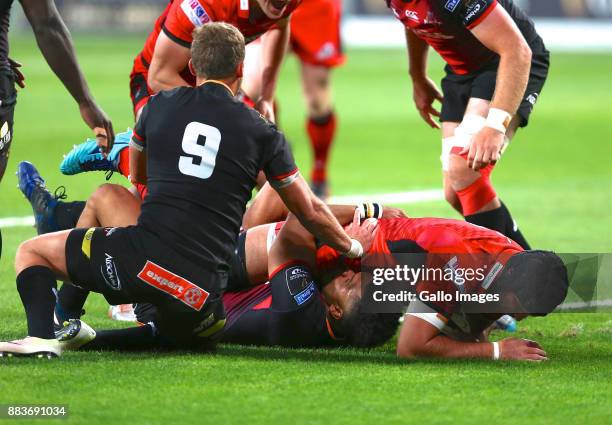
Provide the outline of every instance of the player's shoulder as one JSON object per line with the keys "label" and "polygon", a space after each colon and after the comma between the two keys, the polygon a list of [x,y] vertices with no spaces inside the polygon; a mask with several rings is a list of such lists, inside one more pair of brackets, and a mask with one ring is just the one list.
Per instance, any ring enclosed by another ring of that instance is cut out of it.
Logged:
{"label": "player's shoulder", "polygon": [[450,15],[467,27],[475,26],[487,15],[491,12],[498,2],[498,0],[441,0],[439,3],[443,12]]}

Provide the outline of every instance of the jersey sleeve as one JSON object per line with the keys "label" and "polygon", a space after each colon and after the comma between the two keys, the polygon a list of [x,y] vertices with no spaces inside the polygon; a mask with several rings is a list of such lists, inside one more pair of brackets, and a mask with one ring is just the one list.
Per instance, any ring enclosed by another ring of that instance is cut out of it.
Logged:
{"label": "jersey sleeve", "polygon": [[471,30],[481,23],[495,8],[498,4],[498,0],[448,0],[444,2],[444,8],[450,13],[466,27]]}
{"label": "jersey sleeve", "polygon": [[149,113],[151,106],[151,101],[154,97],[153,95],[142,109],[142,111],[133,131],[132,137],[130,141],[130,146],[133,147],[139,151],[143,151],[146,147],[146,124],[148,119]]}
{"label": "jersey sleeve", "polygon": [[207,9],[208,5],[205,7],[200,0],[176,0],[171,7],[168,13],[166,20],[163,25],[162,29],[169,38],[181,45],[189,48],[193,39],[191,34],[195,28],[213,21],[211,17],[211,11]]}
{"label": "jersey sleeve", "polygon": [[283,133],[277,130],[275,126],[269,125],[265,139],[265,154],[263,168],[267,178],[271,185],[276,188],[282,188],[288,186],[299,177],[299,171],[296,165],[289,145]]}
{"label": "jersey sleeve", "polygon": [[299,263],[292,263],[282,266],[276,271],[272,273],[269,284],[272,296],[270,311],[272,315],[271,340],[282,345],[289,345],[306,346],[318,340],[321,334],[326,334],[326,308],[310,271],[307,267]]}

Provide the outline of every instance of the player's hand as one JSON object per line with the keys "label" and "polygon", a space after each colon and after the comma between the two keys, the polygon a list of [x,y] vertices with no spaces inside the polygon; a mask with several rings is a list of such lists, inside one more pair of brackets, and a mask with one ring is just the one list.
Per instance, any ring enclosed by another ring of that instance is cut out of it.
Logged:
{"label": "player's hand", "polygon": [[383,213],[381,218],[389,219],[394,218],[405,218],[407,217],[403,210],[397,208],[384,206],[383,209]]}
{"label": "player's hand", "polygon": [[256,110],[258,110],[264,118],[273,123],[275,123],[275,116],[273,103],[274,102],[262,99],[259,99],[255,105]]}
{"label": "player's hand", "polygon": [[360,224],[360,212],[356,208],[352,223],[346,228],[346,232],[349,237],[360,242],[363,248],[364,255],[369,251],[374,240],[376,230],[378,223],[378,219],[371,218],[364,220],[362,224]]}
{"label": "player's hand", "polygon": [[427,77],[423,79],[413,80],[413,99],[417,109],[422,118],[430,127],[438,129],[440,128],[439,123],[434,120],[433,116],[439,117],[441,113],[432,106],[435,100],[442,102],[443,96],[433,81]]}
{"label": "player's hand", "polygon": [[112,123],[102,109],[93,101],[88,101],[79,105],[81,115],[84,121],[94,132],[97,143],[104,155],[107,155],[112,148],[115,136]]}
{"label": "player's hand", "polygon": [[10,58],[8,58],[8,60],[11,70],[13,73],[15,79],[15,83],[20,87],[25,89],[25,77],[24,75],[19,68],[21,68],[22,64]]}
{"label": "player's hand", "polygon": [[500,349],[500,358],[504,360],[513,360],[536,361],[548,360],[547,354],[537,342],[525,339],[513,338],[507,338],[499,341]]}
{"label": "player's hand", "polygon": [[461,155],[467,153],[468,166],[476,172],[490,163],[494,163],[499,160],[505,140],[505,135],[499,131],[489,127],[484,127],[476,134],[475,134],[469,146],[465,147],[460,153]]}

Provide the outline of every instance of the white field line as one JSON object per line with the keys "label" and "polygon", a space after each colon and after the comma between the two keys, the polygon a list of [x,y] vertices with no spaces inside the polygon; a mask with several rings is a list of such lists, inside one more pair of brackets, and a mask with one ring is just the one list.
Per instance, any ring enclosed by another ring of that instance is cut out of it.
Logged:
{"label": "white field line", "polygon": [[7,228],[18,227],[22,227],[33,226],[35,222],[34,220],[34,216],[25,216],[23,217],[12,217],[0,218],[0,229]]}
{"label": "white field line", "polygon": [[[443,192],[439,189],[429,189],[425,190],[418,190],[402,192],[364,195],[351,195],[331,197],[329,203],[342,204],[352,204],[370,200],[385,204],[411,204],[423,202],[443,200]],[[0,228],[25,227],[34,225],[34,216],[25,216],[23,217],[10,217],[0,218]]]}

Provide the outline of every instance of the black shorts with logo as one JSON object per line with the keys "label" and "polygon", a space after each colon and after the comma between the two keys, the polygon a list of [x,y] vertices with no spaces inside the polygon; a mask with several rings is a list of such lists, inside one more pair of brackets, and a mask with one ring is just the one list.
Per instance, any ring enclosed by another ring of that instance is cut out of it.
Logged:
{"label": "black shorts with logo", "polygon": [[[444,67],[446,74],[441,83],[444,100],[443,99],[440,121],[445,122],[462,122],[469,99],[474,98],[492,100],[495,89],[499,61],[496,62],[470,74],[461,75],[453,73],[449,66]],[[549,64],[549,54],[540,39],[536,39],[531,45],[532,51],[532,61],[527,88],[517,112],[521,119],[520,126],[523,127],[527,126],[531,112],[544,86],[548,74]]]}
{"label": "black shorts with logo", "polygon": [[75,229],[69,234],[66,245],[66,253],[68,273],[73,283],[89,291],[101,293],[110,304],[149,303],[155,306],[157,311],[156,328],[164,339],[176,345],[192,347],[207,342],[209,337],[223,328],[225,317],[221,296],[227,284],[227,272],[211,271],[193,264],[169,248],[154,234],[140,227],[131,226],[124,228],[103,228]]}

